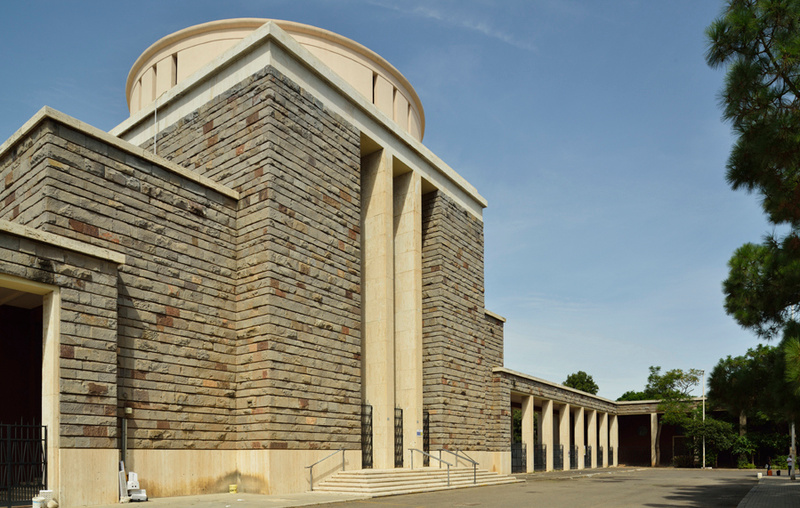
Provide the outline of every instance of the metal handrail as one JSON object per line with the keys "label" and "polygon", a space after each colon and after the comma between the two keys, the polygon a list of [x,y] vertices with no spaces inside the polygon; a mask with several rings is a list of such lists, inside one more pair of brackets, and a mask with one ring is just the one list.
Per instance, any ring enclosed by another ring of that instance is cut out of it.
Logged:
{"label": "metal handrail", "polygon": [[470,458],[465,454],[461,455],[462,452],[456,448],[455,452],[447,449],[440,449],[439,454],[441,458],[442,450],[453,455],[456,457],[456,467],[458,464],[458,459],[460,458],[469,462],[473,464],[473,483],[477,485],[477,468],[478,462]]}
{"label": "metal handrail", "polygon": [[420,453],[424,455],[439,461],[441,468],[441,463],[447,464],[447,486],[450,487],[450,467],[452,464],[438,457],[432,455],[419,449],[409,448],[410,453],[411,451],[410,457],[411,469],[413,469],[413,457],[415,451]]}
{"label": "metal handrail", "polygon": [[309,466],[304,467],[309,469],[310,479],[310,490],[313,491],[313,467],[320,463],[337,454],[340,452],[342,453],[342,471],[346,470],[345,469],[345,457],[344,448],[339,448],[341,449],[337,450],[323,458],[314,463]]}

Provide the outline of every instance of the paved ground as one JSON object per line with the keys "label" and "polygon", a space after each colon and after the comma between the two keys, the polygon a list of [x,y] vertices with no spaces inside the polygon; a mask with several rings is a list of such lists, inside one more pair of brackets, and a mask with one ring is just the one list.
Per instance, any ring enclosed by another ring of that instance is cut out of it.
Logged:
{"label": "paved ground", "polygon": [[504,486],[482,487],[369,499],[364,497],[314,492],[280,496],[263,496],[251,494],[223,494],[155,499],[131,508],[267,508],[308,506],[324,504],[333,508],[434,508],[536,506],[575,508],[592,507],[628,507],[777,508],[800,507],[800,479],[793,482],[786,476],[757,478],[754,470],[703,470],[656,468],[615,468],[582,472],[554,472],[518,476],[526,482]]}
{"label": "paved ground", "polygon": [[[613,470],[592,471],[585,474],[565,472],[525,475],[526,483],[505,486],[465,489],[443,493],[418,494],[388,498],[379,498],[335,504],[331,508],[371,508],[474,507],[529,506],[581,508],[620,507],[704,507],[713,508],[730,507],[735,508],[757,482],[755,472],[676,469],[638,469],[626,468]],[[780,508],[772,504],[770,508]]]}
{"label": "paved ground", "polygon": [[792,482],[786,475],[781,477],[770,477],[762,478],[754,488],[749,492],[738,506],[738,508],[777,508],[800,507],[800,478]]}

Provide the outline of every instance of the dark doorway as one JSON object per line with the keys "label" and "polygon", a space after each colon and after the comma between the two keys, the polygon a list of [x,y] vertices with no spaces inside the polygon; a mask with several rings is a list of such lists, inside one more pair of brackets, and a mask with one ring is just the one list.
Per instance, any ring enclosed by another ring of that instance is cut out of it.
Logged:
{"label": "dark doorway", "polygon": [[38,305],[28,308],[9,305],[0,305],[0,375],[0,386],[14,387],[3,391],[0,397],[0,423],[10,424],[23,423],[28,424],[41,423],[42,389],[43,311],[40,295],[24,295],[32,298],[17,299],[15,302],[29,306],[38,303]]}
{"label": "dark doorway", "polygon": [[7,387],[0,396],[0,506],[13,506],[30,505],[32,497],[46,487],[46,430],[42,425],[43,308],[41,296],[0,287],[0,381],[0,386]]}
{"label": "dark doorway", "polygon": [[650,414],[644,415],[621,415],[618,417],[619,427],[619,456],[618,460],[620,465],[635,466],[651,466],[651,457]]}

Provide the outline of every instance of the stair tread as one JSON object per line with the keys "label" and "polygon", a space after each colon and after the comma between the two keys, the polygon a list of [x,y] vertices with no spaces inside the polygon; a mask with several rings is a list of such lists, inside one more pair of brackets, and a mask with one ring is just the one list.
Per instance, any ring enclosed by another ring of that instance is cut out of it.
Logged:
{"label": "stair tread", "polygon": [[315,490],[333,492],[346,492],[370,494],[374,496],[382,496],[480,486],[508,484],[522,481],[512,476],[502,475],[496,472],[483,469],[474,470],[470,467],[450,467],[450,485],[447,484],[447,468],[425,467],[413,469],[369,469],[349,471],[342,471],[319,483]]}

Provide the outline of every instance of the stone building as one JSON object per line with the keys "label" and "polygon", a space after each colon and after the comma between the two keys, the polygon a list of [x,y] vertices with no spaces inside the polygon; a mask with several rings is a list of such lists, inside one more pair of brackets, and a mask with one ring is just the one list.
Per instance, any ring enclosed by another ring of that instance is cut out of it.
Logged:
{"label": "stone building", "polygon": [[[234,482],[245,492],[282,493],[309,490],[306,466],[340,448],[349,469],[409,467],[412,450],[460,449],[491,471],[512,472],[511,406],[523,410],[523,441],[529,446],[524,469],[533,470],[537,452],[547,468],[616,465],[614,454],[593,454],[587,462],[575,460],[591,447],[618,448],[617,404],[503,368],[503,318],[484,308],[483,196],[422,143],[426,117],[416,92],[400,72],[374,52],[346,38],[318,28],[284,21],[241,19],[208,23],[179,31],[156,42],[136,61],[126,83],[131,116],[109,133],[45,107],[0,147],[0,319],[4,348],[14,353],[0,357],[0,378],[5,386],[20,386],[0,406],[0,424],[38,419],[47,428],[47,483],[65,506],[103,504],[117,500],[117,471],[121,453],[152,496],[224,491]],[[534,417],[539,412],[538,443],[545,446],[534,453]]]}

